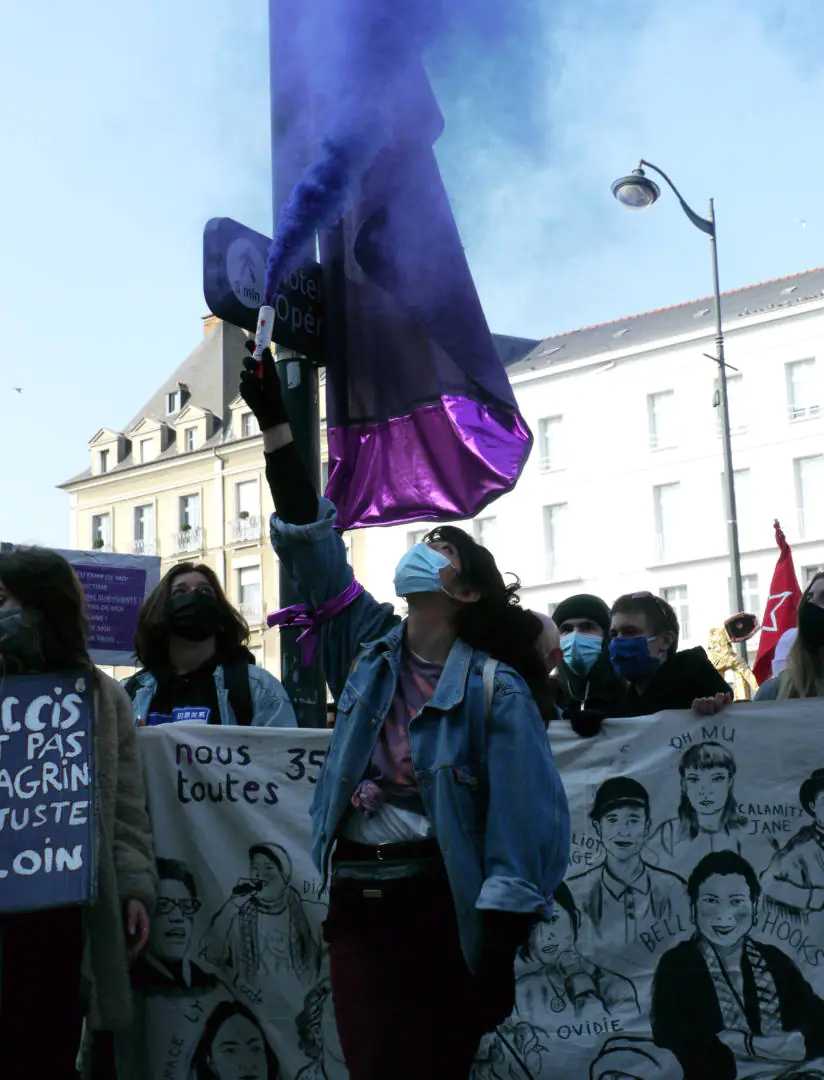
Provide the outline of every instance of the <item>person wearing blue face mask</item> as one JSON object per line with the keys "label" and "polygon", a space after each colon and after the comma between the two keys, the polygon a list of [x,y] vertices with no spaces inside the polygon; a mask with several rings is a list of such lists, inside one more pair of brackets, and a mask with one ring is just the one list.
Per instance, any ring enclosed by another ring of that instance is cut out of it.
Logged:
{"label": "person wearing blue face mask", "polygon": [[623,595],[612,605],[609,652],[614,667],[629,684],[626,715],[645,716],[669,709],[690,709],[698,699],[728,694],[729,687],[722,675],[715,669],[703,648],[698,647],[678,652],[679,624],[673,608],[661,598],[647,591]]}
{"label": "person wearing blue face mask", "polygon": [[271,542],[310,612],[320,643],[325,677],[338,706],[329,753],[316,786],[312,812],[313,858],[325,881],[331,880],[324,937],[329,948],[330,982],[339,1036],[350,1080],[467,1080],[482,1035],[505,1021],[515,1005],[514,958],[536,921],[550,916],[552,894],[566,872],[570,843],[570,815],[539,707],[554,649],[542,639],[542,620],[518,605],[517,585],[506,585],[490,553],[459,527],[439,526],[401,557],[394,575],[395,594],[406,601],[408,617],[402,620],[389,604],[381,604],[354,581],[331,501],[318,497],[295,448],[274,362],[267,350],[259,379],[250,356],[241,379],[241,394],[258,419],[275,510],[271,523]]}
{"label": "person wearing blue face mask", "polygon": [[556,674],[564,690],[563,714],[578,735],[588,737],[596,735],[606,717],[618,717],[626,715],[627,682],[616,672],[609,655],[610,612],[606,602],[591,594],[580,594],[565,599],[555,608],[554,618],[560,632],[563,658]]}

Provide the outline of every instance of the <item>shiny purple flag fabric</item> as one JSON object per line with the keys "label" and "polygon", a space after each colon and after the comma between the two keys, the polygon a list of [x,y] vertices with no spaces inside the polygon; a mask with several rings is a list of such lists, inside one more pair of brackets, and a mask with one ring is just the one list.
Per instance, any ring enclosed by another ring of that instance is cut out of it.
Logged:
{"label": "shiny purple flag fabric", "polygon": [[[303,0],[303,27],[285,31],[308,40],[313,19],[322,16],[327,35],[341,30],[348,42],[345,49],[339,42],[326,63],[318,57],[301,69],[293,63],[292,96],[295,76],[303,81],[303,100],[314,102],[313,131],[315,157],[293,190],[282,235],[298,236],[297,223],[314,221],[319,228],[342,218],[342,225],[321,242],[326,281],[328,362],[326,376],[329,477],[326,495],[337,504],[341,528],[470,517],[515,485],[530,451],[533,438],[518,409],[479,302],[433,150],[444,124],[423,67],[422,52],[439,26],[439,5],[431,0]],[[326,183],[337,164],[344,163],[351,173]]]}

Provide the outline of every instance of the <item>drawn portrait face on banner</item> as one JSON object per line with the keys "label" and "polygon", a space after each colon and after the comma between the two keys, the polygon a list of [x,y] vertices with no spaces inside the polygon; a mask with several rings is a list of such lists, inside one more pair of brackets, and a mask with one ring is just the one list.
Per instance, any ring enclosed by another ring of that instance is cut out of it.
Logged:
{"label": "drawn portrait face on banner", "polygon": [[700,936],[721,951],[728,952],[736,948],[755,926],[757,917],[757,889],[755,883],[741,872],[721,873],[716,872],[711,874],[697,885],[691,907],[693,921]]}
{"label": "drawn portrait face on banner", "polygon": [[280,1073],[279,1062],[267,1041],[261,1026],[250,1010],[238,1002],[224,1001],[215,1008],[206,1023],[200,1040],[195,1051],[192,1069],[192,1080],[278,1080]]}
{"label": "drawn portrait face on banner", "polygon": [[595,830],[608,857],[619,863],[628,862],[640,855],[649,833],[649,819],[644,806],[637,804],[619,805],[609,810],[594,823]]}
{"label": "drawn portrait face on banner", "polygon": [[681,802],[679,808],[679,818],[690,836],[695,837],[699,831],[715,832],[721,829],[736,829],[746,824],[746,819],[739,814],[733,786],[736,769],[735,760],[731,752],[717,742],[703,742],[687,750],[682,757],[679,767],[681,782]]}
{"label": "drawn portrait face on banner", "polygon": [[175,962],[183,960],[188,955],[193,933],[193,918],[201,905],[197,897],[194,879],[183,863],[174,860],[158,859],[159,880],[157,901],[152,918],[148,949],[151,955],[164,962]]}
{"label": "drawn portrait face on banner", "polygon": [[250,880],[259,887],[256,895],[258,903],[262,906],[277,908],[284,905],[291,872],[291,865],[285,851],[276,845],[259,845],[250,849]]}

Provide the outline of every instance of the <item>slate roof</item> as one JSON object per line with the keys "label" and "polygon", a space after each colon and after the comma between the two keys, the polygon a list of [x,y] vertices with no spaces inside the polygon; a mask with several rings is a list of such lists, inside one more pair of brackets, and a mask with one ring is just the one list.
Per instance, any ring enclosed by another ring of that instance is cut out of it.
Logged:
{"label": "slate roof", "polygon": [[[237,397],[240,371],[245,353],[243,346],[248,336],[244,331],[228,323],[219,322],[157,390],[125,427],[122,433],[128,438],[133,428],[145,417],[167,424],[173,424],[179,413],[168,415],[167,410],[167,395],[183,383],[188,389],[189,395],[182,406],[193,405],[210,411],[220,419],[221,425],[209,440],[200,445],[194,453],[220,445],[224,440],[230,417],[229,405]],[[131,452],[122,461],[111,467],[106,475],[124,471],[140,465],[132,458],[136,442]],[[175,440],[167,449],[153,459],[153,463],[183,455]],[[63,487],[92,477],[91,467],[58,486]]]}
{"label": "slate roof", "polygon": [[[689,333],[698,329],[714,327],[714,311],[712,297],[698,300],[585,328],[543,339],[520,361],[507,367],[509,377],[543,369],[556,364],[595,356]],[[813,300],[824,300],[824,267],[758,284],[722,294],[722,315],[725,332],[731,330],[740,318],[787,308],[796,307]]]}
{"label": "slate roof", "polygon": [[[493,334],[493,340],[510,377],[550,367],[557,363],[591,357],[688,333],[699,327],[712,328],[714,318],[712,298],[702,299],[573,331],[541,340]],[[124,429],[125,436],[144,417],[171,424],[177,416],[166,413],[167,395],[181,383],[187,386],[190,395],[185,403],[207,409],[220,418],[222,427],[194,453],[222,444],[230,416],[229,405],[236,398],[246,333],[228,323],[219,322],[159,388]],[[722,312],[726,331],[734,326],[737,319],[770,311],[793,307],[824,298],[824,267],[722,294]],[[131,454],[111,468],[110,473],[126,470],[136,466]],[[154,462],[178,456],[180,452],[175,441]],[[92,477],[91,468],[59,486],[63,487]]]}

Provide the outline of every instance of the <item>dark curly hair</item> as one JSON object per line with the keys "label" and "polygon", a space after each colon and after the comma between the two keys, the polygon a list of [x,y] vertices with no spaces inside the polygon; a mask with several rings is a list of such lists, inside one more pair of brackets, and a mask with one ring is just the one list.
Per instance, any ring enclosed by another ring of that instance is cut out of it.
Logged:
{"label": "dark curly hair", "polygon": [[516,576],[511,584],[506,584],[492,554],[460,527],[444,525],[432,530],[424,539],[427,544],[442,542],[452,545],[459,554],[461,566],[459,585],[479,590],[480,598],[474,603],[460,605],[455,624],[457,636],[472,647],[513,668],[526,682],[546,723],[554,715],[555,697],[543,662],[536,648],[536,642],[544,628],[540,619],[534,612],[521,608],[518,593],[520,582]]}
{"label": "dark curly hair", "polygon": [[37,629],[42,657],[36,667],[46,672],[79,666],[92,667],[87,648],[88,623],[84,613],[84,595],[76,574],[65,558],[50,549],[36,547],[21,547],[0,554],[0,581],[17,600],[37,618]]}
{"label": "dark curly hair", "polygon": [[218,655],[227,655],[248,642],[250,632],[247,622],[228,600],[214,571],[208,565],[185,562],[174,566],[162,579],[142,605],[135,634],[135,654],[141,666],[152,672],[168,664],[169,629],[166,619],[167,606],[170,599],[175,580],[183,574],[198,573],[208,581],[224,613],[223,623],[216,635]]}
{"label": "dark curly hair", "polygon": [[277,1057],[267,1041],[260,1023],[253,1013],[244,1005],[236,1001],[222,1001],[216,1007],[207,1020],[193,1057],[192,1070],[195,1080],[218,1080],[218,1075],[211,1065],[213,1047],[222,1026],[236,1015],[247,1020],[259,1031],[267,1067],[267,1074],[259,1080],[278,1080],[280,1073],[280,1066]]}

